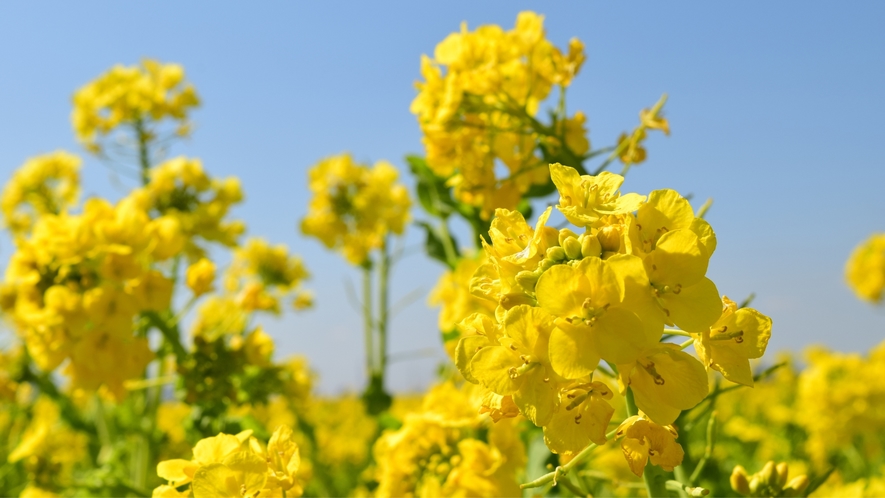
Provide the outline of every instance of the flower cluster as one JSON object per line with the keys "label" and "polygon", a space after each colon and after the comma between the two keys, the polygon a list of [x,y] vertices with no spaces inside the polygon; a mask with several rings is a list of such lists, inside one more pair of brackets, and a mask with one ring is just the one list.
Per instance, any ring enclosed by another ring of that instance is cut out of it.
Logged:
{"label": "flower cluster", "polygon": [[193,108],[199,105],[199,99],[193,86],[185,81],[184,69],[178,64],[163,64],[146,58],[140,66],[125,67],[121,65],[115,66],[77,91],[73,97],[74,107],[71,118],[77,137],[91,150],[98,152],[101,148],[97,140],[122,126],[136,127],[136,135],[150,135],[149,125],[168,119],[173,120],[177,125],[178,135],[189,135],[190,126],[187,116]]}
{"label": "flower cluster", "polygon": [[[573,224],[585,230],[580,235],[567,228],[559,230],[546,226],[550,208],[544,212],[533,230],[518,212],[498,210],[490,231],[491,243],[484,243],[489,261],[475,272],[470,291],[497,304],[495,318],[475,313],[461,322],[461,337],[456,352],[456,364],[467,380],[484,386],[495,397],[510,398],[521,413],[543,428],[547,444],[555,453],[576,453],[592,442],[602,445],[613,410],[607,400],[613,396],[609,387],[593,378],[601,359],[617,369],[621,393],[630,387],[642,416],[625,431],[628,435],[665,430],[682,411],[697,405],[708,393],[706,366],[736,381],[748,383],[749,359],[758,357],[765,348],[770,331],[770,319],[753,310],[738,310],[732,301],[720,299],[716,285],[704,275],[717,239],[708,223],[695,215],[688,201],[672,190],[656,190],[646,197],[618,192],[623,178],[606,172],[595,177],[579,175],[574,169],[553,163],[549,169],[560,194],[559,211]],[[675,344],[660,342],[667,326],[677,326],[697,344],[702,363]],[[673,467],[680,459],[674,458],[661,467]]]}
{"label": "flower cluster", "polygon": [[298,309],[309,308],[312,302],[310,294],[300,289],[301,284],[309,275],[300,257],[290,255],[285,245],[270,246],[264,239],[253,238],[234,251],[234,259],[226,275],[226,291],[237,294],[237,300],[240,307],[248,311],[259,310],[280,313],[280,300],[291,295],[293,308]]}
{"label": "flower cluster", "polygon": [[19,239],[5,275],[3,306],[14,322],[32,357],[43,370],[53,370],[67,359],[65,370],[76,386],[94,389],[103,384],[119,397],[123,395],[123,380],[139,376],[153,356],[146,339],[138,334],[133,320],[142,312],[163,310],[169,307],[173,286],[172,281],[152,265],[171,256],[167,248],[183,244],[179,233],[167,233],[162,229],[163,219],[152,219],[130,199],[124,199],[115,206],[103,200],[91,199],[84,205],[82,215],[48,214],[39,218],[30,237]]}
{"label": "flower cluster", "polygon": [[397,183],[398,171],[388,162],[379,161],[372,167],[356,163],[349,154],[327,157],[314,166],[309,173],[309,188],[314,195],[310,202],[309,211],[302,221],[301,230],[304,234],[317,238],[328,248],[342,251],[348,261],[356,265],[363,264],[371,251],[382,247],[388,233],[401,234],[410,218],[409,211],[411,203],[407,190],[403,185]]}
{"label": "flower cluster", "polygon": [[806,449],[813,462],[822,467],[837,453],[859,443],[864,458],[872,461],[885,458],[885,444],[881,438],[885,427],[885,387],[880,380],[885,373],[885,342],[872,349],[867,358],[857,354],[844,354],[834,353],[821,348],[812,348],[807,355],[810,364],[798,380],[795,418],[808,433]]}
{"label": "flower cluster", "polygon": [[378,487],[375,495],[380,497],[397,496],[516,496],[519,492],[515,475],[524,463],[525,450],[511,423],[488,425],[488,417],[477,416],[471,394],[457,388],[452,383],[443,383],[431,389],[425,397],[420,410],[406,415],[401,429],[385,432],[375,444],[374,449]]}
{"label": "flower cluster", "polygon": [[[213,178],[206,174],[200,160],[178,157],[160,164],[149,171],[150,181],[143,187],[133,190],[130,195],[141,208],[155,216],[165,220],[162,229],[168,232],[182,232],[183,249],[190,259],[195,260],[205,255],[205,242],[217,242],[229,247],[235,246],[245,227],[241,221],[226,219],[232,206],[244,200],[239,180],[235,177]],[[169,251],[178,252],[181,247],[170,247]]]}
{"label": "flower cluster", "polygon": [[874,303],[878,303],[882,301],[885,288],[885,234],[874,234],[855,249],[846,264],[845,273],[848,284],[859,298]]}
{"label": "flower cluster", "polygon": [[[544,37],[543,16],[530,12],[520,12],[513,30],[507,31],[496,25],[481,26],[471,33],[464,24],[460,32],[451,34],[436,46],[433,58],[422,56],[421,71],[424,81],[417,83],[418,93],[411,107],[421,126],[428,164],[437,176],[447,179],[457,200],[481,209],[484,218],[488,219],[496,207],[514,208],[531,186],[549,184],[549,176],[538,146],[553,154],[563,152],[574,161],[590,150],[584,125],[586,117],[580,112],[545,127],[535,119],[540,105],[557,85],[563,89],[570,84],[585,60],[583,43],[573,38],[564,53]],[[507,175],[501,179],[496,175],[495,166],[498,161],[506,167]]]}
{"label": "flower cluster", "polygon": [[15,235],[27,234],[39,216],[46,214],[59,214],[76,203],[79,195],[79,172],[81,161],[76,155],[62,151],[38,156],[30,159],[16,171],[8,183],[4,186],[0,203],[3,213],[4,225]]}
{"label": "flower cluster", "polygon": [[[275,431],[265,447],[247,430],[236,435],[222,434],[201,440],[194,446],[192,460],[175,459],[160,462],[157,467],[157,475],[169,482],[154,489],[153,497],[186,497],[192,490],[194,498],[223,496],[254,498],[260,496],[301,496],[303,489],[297,474],[300,464],[299,446],[293,441],[293,432],[288,426],[280,426]],[[189,484],[189,490],[182,492],[177,489]]]}
{"label": "flower cluster", "polygon": [[760,471],[752,475],[748,475],[746,470],[740,465],[736,466],[731,475],[730,479],[733,490],[743,496],[762,497],[792,497],[805,496],[804,492],[809,484],[808,476],[802,474],[789,479],[789,465],[784,462],[777,464],[769,460]]}

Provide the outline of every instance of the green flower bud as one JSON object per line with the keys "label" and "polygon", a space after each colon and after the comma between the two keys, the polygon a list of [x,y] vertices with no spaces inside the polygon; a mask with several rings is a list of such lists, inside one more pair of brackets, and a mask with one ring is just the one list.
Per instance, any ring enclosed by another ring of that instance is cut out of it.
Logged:
{"label": "green flower bud", "polygon": [[730,477],[730,483],[733,490],[738,493],[745,496],[750,495],[751,491],[746,471],[741,465],[737,465],[734,469]]}
{"label": "green flower bud", "polygon": [[528,292],[534,292],[535,286],[541,274],[537,272],[522,271],[516,274],[515,278],[517,282],[521,287]]}
{"label": "green flower bud", "polygon": [[583,234],[579,240],[581,243],[581,253],[584,258],[593,257],[601,257],[601,245],[597,237],[587,234]]}
{"label": "green flower bud", "polygon": [[566,240],[570,238],[577,238],[578,236],[574,232],[567,228],[564,228],[559,231],[558,239],[559,241],[559,245],[563,246]]}
{"label": "green flower bud", "polygon": [[568,259],[572,260],[581,259],[582,257],[582,248],[580,243],[577,238],[572,237],[564,240],[562,247]]}
{"label": "green flower bud", "polygon": [[557,246],[553,247],[547,249],[546,253],[546,257],[556,262],[562,261],[566,259],[566,254],[562,247]]}

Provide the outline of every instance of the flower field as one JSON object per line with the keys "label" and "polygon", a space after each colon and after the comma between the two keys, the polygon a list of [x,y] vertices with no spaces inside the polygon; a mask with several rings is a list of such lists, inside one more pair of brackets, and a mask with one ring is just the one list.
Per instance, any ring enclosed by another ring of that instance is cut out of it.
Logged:
{"label": "flower field", "polygon": [[[26,158],[1,189],[2,222],[13,246],[4,247],[0,310],[8,338],[0,353],[0,496],[296,497],[301,496],[725,496],[774,497],[885,496],[885,342],[862,355],[812,347],[801,356],[768,348],[778,329],[778,316],[707,277],[719,243],[715,226],[705,219],[714,204],[665,187],[639,192],[630,183],[654,151],[647,138],[670,136],[666,94],[639,111],[636,123],[610,144],[591,142],[586,114],[569,106],[569,89],[580,83],[587,56],[583,41],[553,44],[540,13],[523,11],[511,26],[463,24],[415,62],[417,80],[410,109],[421,135],[421,154],[406,156],[407,172],[382,159],[370,164],[347,152],[319,159],[302,177],[312,196],[298,228],[304,237],[334,254],[362,281],[356,294],[365,348],[361,392],[335,395],[320,392],[310,357],[280,357],[262,321],[312,308],[311,263],[281,244],[251,234],[234,213],[246,198],[239,178],[217,176],[199,158],[167,154],[174,143],[200,137],[192,114],[204,101],[182,65],[149,59],[132,66],[114,65],[73,92],[71,122],[81,152],[58,151]],[[440,280],[425,298],[438,312],[439,341],[448,356],[425,393],[399,393],[390,388],[392,277],[408,230],[422,234],[421,255],[437,266]],[[885,234],[873,234],[846,257],[845,282],[859,299],[879,306],[885,298]],[[84,156],[125,167],[133,182],[116,202],[96,195],[80,180]]]}

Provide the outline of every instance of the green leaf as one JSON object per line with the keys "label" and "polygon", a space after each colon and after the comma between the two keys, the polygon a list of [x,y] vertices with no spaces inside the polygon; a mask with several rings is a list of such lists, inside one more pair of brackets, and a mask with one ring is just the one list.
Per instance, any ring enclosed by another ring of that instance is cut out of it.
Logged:
{"label": "green leaf", "polygon": [[451,236],[449,236],[449,243],[453,252],[451,260],[448,255],[442,237],[433,226],[427,222],[419,221],[415,223],[424,228],[426,233],[425,248],[426,253],[432,258],[446,264],[449,268],[454,269],[460,255],[457,248],[457,241]]}

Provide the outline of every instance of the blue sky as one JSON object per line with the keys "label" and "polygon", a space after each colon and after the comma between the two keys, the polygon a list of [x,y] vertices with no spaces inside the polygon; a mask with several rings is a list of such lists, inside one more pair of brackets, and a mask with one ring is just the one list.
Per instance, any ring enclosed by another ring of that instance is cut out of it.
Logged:
{"label": "blue sky", "polygon": [[[603,147],[636,124],[638,111],[667,91],[672,135],[649,140],[649,161],[630,172],[623,190],[644,193],[661,187],[716,200],[708,216],[720,240],[708,273],[722,292],[738,300],[756,291],[755,306],[775,321],[770,350],[800,350],[815,342],[846,351],[866,351],[885,337],[885,311],[857,301],[843,283],[843,264],[854,246],[874,231],[885,231],[885,160],[880,152],[885,80],[885,3],[761,2],[437,2],[242,2],[0,2],[0,177],[5,178],[28,157],[60,148],[79,152],[69,122],[71,92],[115,63],[133,64],[145,56],[182,64],[203,98],[193,139],[172,152],[200,157],[212,175],[241,177],[248,201],[235,213],[248,222],[250,234],[285,243],[307,260],[318,305],[312,312],[263,321],[278,342],[278,354],[303,353],[310,357],[326,393],[362,386],[361,319],[344,298],[344,282],[360,275],[296,231],[307,205],[306,169],[320,158],[347,150],[365,162],[385,158],[402,167],[404,154],[421,152],[419,129],[408,109],[421,56],[466,20],[471,28],[491,22],[510,28],[519,10],[532,9],[545,15],[548,37],[561,47],[573,36],[585,42],[589,59],[569,92],[569,109],[587,113],[592,143]],[[419,388],[430,382],[440,359],[435,312],[419,300],[393,319],[391,352],[437,348],[433,355],[392,364],[391,385],[399,390]],[[394,300],[416,289],[430,290],[443,268],[414,251],[394,269]],[[87,157],[84,170],[84,193],[119,198],[105,167]],[[405,238],[407,248],[420,246],[421,236],[415,229]],[[10,243],[0,244],[0,261],[10,257]]]}

